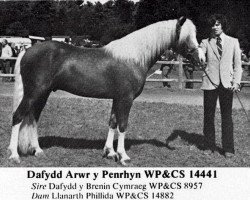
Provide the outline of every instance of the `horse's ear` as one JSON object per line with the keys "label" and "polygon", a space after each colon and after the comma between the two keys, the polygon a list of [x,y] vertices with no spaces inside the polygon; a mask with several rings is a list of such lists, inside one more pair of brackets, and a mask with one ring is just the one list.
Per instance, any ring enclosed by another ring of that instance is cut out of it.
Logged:
{"label": "horse's ear", "polygon": [[181,16],[178,20],[178,25],[181,27],[185,22],[187,18],[182,16],[182,18]]}

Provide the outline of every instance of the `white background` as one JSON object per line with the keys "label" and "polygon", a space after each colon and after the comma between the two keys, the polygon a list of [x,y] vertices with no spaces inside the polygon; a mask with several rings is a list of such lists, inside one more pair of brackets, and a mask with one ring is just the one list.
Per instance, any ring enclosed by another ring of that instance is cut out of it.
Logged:
{"label": "white background", "polygon": [[[117,182],[127,184],[146,184],[150,182],[190,182],[203,182],[203,187],[199,190],[172,190],[174,193],[175,200],[188,200],[186,199],[195,200],[250,200],[250,168],[163,168],[91,168],[1,168],[0,173],[0,200],[16,200],[18,199],[27,200],[31,199],[32,194],[35,190],[31,190],[32,183],[43,183],[45,184],[51,182],[60,184],[61,183],[74,183],[83,184],[87,182],[95,184],[106,183],[110,184]],[[33,178],[27,179],[27,170],[33,170],[36,172],[41,172],[42,170],[46,170],[46,172],[53,172],[55,169],[58,173],[62,169],[64,178],[69,170],[73,173],[74,172],[85,173],[89,172],[93,175],[94,172],[101,174],[103,170],[107,170],[110,172],[122,172],[125,170],[129,173],[141,172],[141,179],[136,179],[132,180],[126,179],[103,178],[99,176],[96,181],[93,181],[92,176],[88,179],[50,179],[46,181],[42,179]],[[186,177],[182,179],[178,178],[165,179],[163,178],[146,179],[144,172],[146,170],[185,170]],[[197,170],[217,170],[217,179],[199,178],[190,179],[188,175],[190,170],[196,171]],[[168,190],[159,190],[158,192],[168,192]],[[40,191],[40,193],[52,192],[48,190],[48,191]],[[107,192],[107,190],[105,191],[98,190],[98,192]],[[152,192],[151,190],[147,190],[147,192]]]}

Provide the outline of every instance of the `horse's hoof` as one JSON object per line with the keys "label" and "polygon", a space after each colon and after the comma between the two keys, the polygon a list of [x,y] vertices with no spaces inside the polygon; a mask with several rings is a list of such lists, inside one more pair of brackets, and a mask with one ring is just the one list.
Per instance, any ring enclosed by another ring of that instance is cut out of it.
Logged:
{"label": "horse's hoof", "polygon": [[7,154],[9,158],[9,160],[10,160],[15,163],[19,164],[21,162],[20,159],[20,158],[17,152],[13,151],[14,150],[10,147],[8,147],[7,150]]}
{"label": "horse's hoof", "polygon": [[46,156],[42,150],[38,150],[40,151],[35,151],[35,156],[39,158],[46,158]]}
{"label": "horse's hoof", "polygon": [[131,163],[131,160],[129,156],[127,156],[126,152],[125,154],[123,153],[124,154],[118,153],[117,152],[116,158],[116,162],[119,162],[121,165],[126,166]]}
{"label": "horse's hoof", "polygon": [[110,159],[115,160],[115,159],[117,155],[115,151],[109,148],[104,148],[103,158],[107,158]]}
{"label": "horse's hoof", "polygon": [[108,159],[115,160],[116,159],[116,155],[118,154],[114,153],[110,153],[105,157]]}
{"label": "horse's hoof", "polygon": [[123,166],[132,166],[131,160],[130,159],[128,160],[120,160],[119,163]]}
{"label": "horse's hoof", "polygon": [[169,145],[169,143],[166,143],[166,148],[168,148],[170,150],[176,150],[176,148],[172,146]]}
{"label": "horse's hoof", "polygon": [[103,152],[103,158],[107,158],[107,157],[109,153],[109,151],[107,147],[104,147]]}
{"label": "horse's hoof", "polygon": [[12,154],[9,158],[10,160],[17,164],[19,164],[21,162],[19,156],[13,156]]}

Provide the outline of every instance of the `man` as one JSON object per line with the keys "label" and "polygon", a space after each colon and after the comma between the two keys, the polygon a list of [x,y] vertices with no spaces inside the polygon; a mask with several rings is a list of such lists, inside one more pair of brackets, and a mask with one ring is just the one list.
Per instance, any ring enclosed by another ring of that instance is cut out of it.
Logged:
{"label": "man", "polygon": [[[162,76],[163,80],[165,78],[169,78],[169,75],[172,71],[174,67],[174,64],[162,64],[160,68],[161,73],[162,71]],[[161,60],[174,61],[175,61],[177,56],[176,56],[175,52],[171,49],[166,51],[165,51],[161,58]],[[171,88],[171,85],[167,82],[163,82],[163,87],[166,87]]]}
{"label": "man", "polygon": [[[7,58],[12,57],[13,54],[12,51],[11,47],[8,45],[8,41],[5,39],[3,39],[2,44],[2,50],[1,57]],[[11,69],[10,60],[3,60],[2,65],[3,63],[3,71],[5,74],[9,74],[11,73]],[[4,80],[11,80],[7,78],[7,79]]]}
{"label": "man", "polygon": [[203,76],[203,80],[201,89],[204,90],[204,126],[203,131],[205,138],[205,144],[207,148],[213,152],[216,150],[215,137],[215,130],[214,119],[217,99],[219,99],[222,121],[222,146],[225,157],[232,157],[235,152],[234,146],[233,129],[232,112],[233,92],[239,91],[242,74],[241,59],[241,53],[238,40],[229,36],[224,33],[227,27],[227,22],[224,15],[216,14],[209,17],[209,24],[211,28],[211,37],[202,41],[200,46],[206,55],[207,63],[206,72]]}
{"label": "man", "polygon": [[[3,73],[3,66],[1,58],[0,61],[0,73]],[[2,53],[2,43],[0,41],[0,56]]]}

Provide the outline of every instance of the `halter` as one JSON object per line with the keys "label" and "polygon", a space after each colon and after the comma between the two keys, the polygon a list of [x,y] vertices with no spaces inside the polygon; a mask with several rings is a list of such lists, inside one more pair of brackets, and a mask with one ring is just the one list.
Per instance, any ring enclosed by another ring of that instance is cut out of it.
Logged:
{"label": "halter", "polygon": [[176,28],[176,33],[175,44],[179,45],[178,44],[178,43],[180,36],[181,29],[182,25],[181,27],[180,25],[177,21]]}

